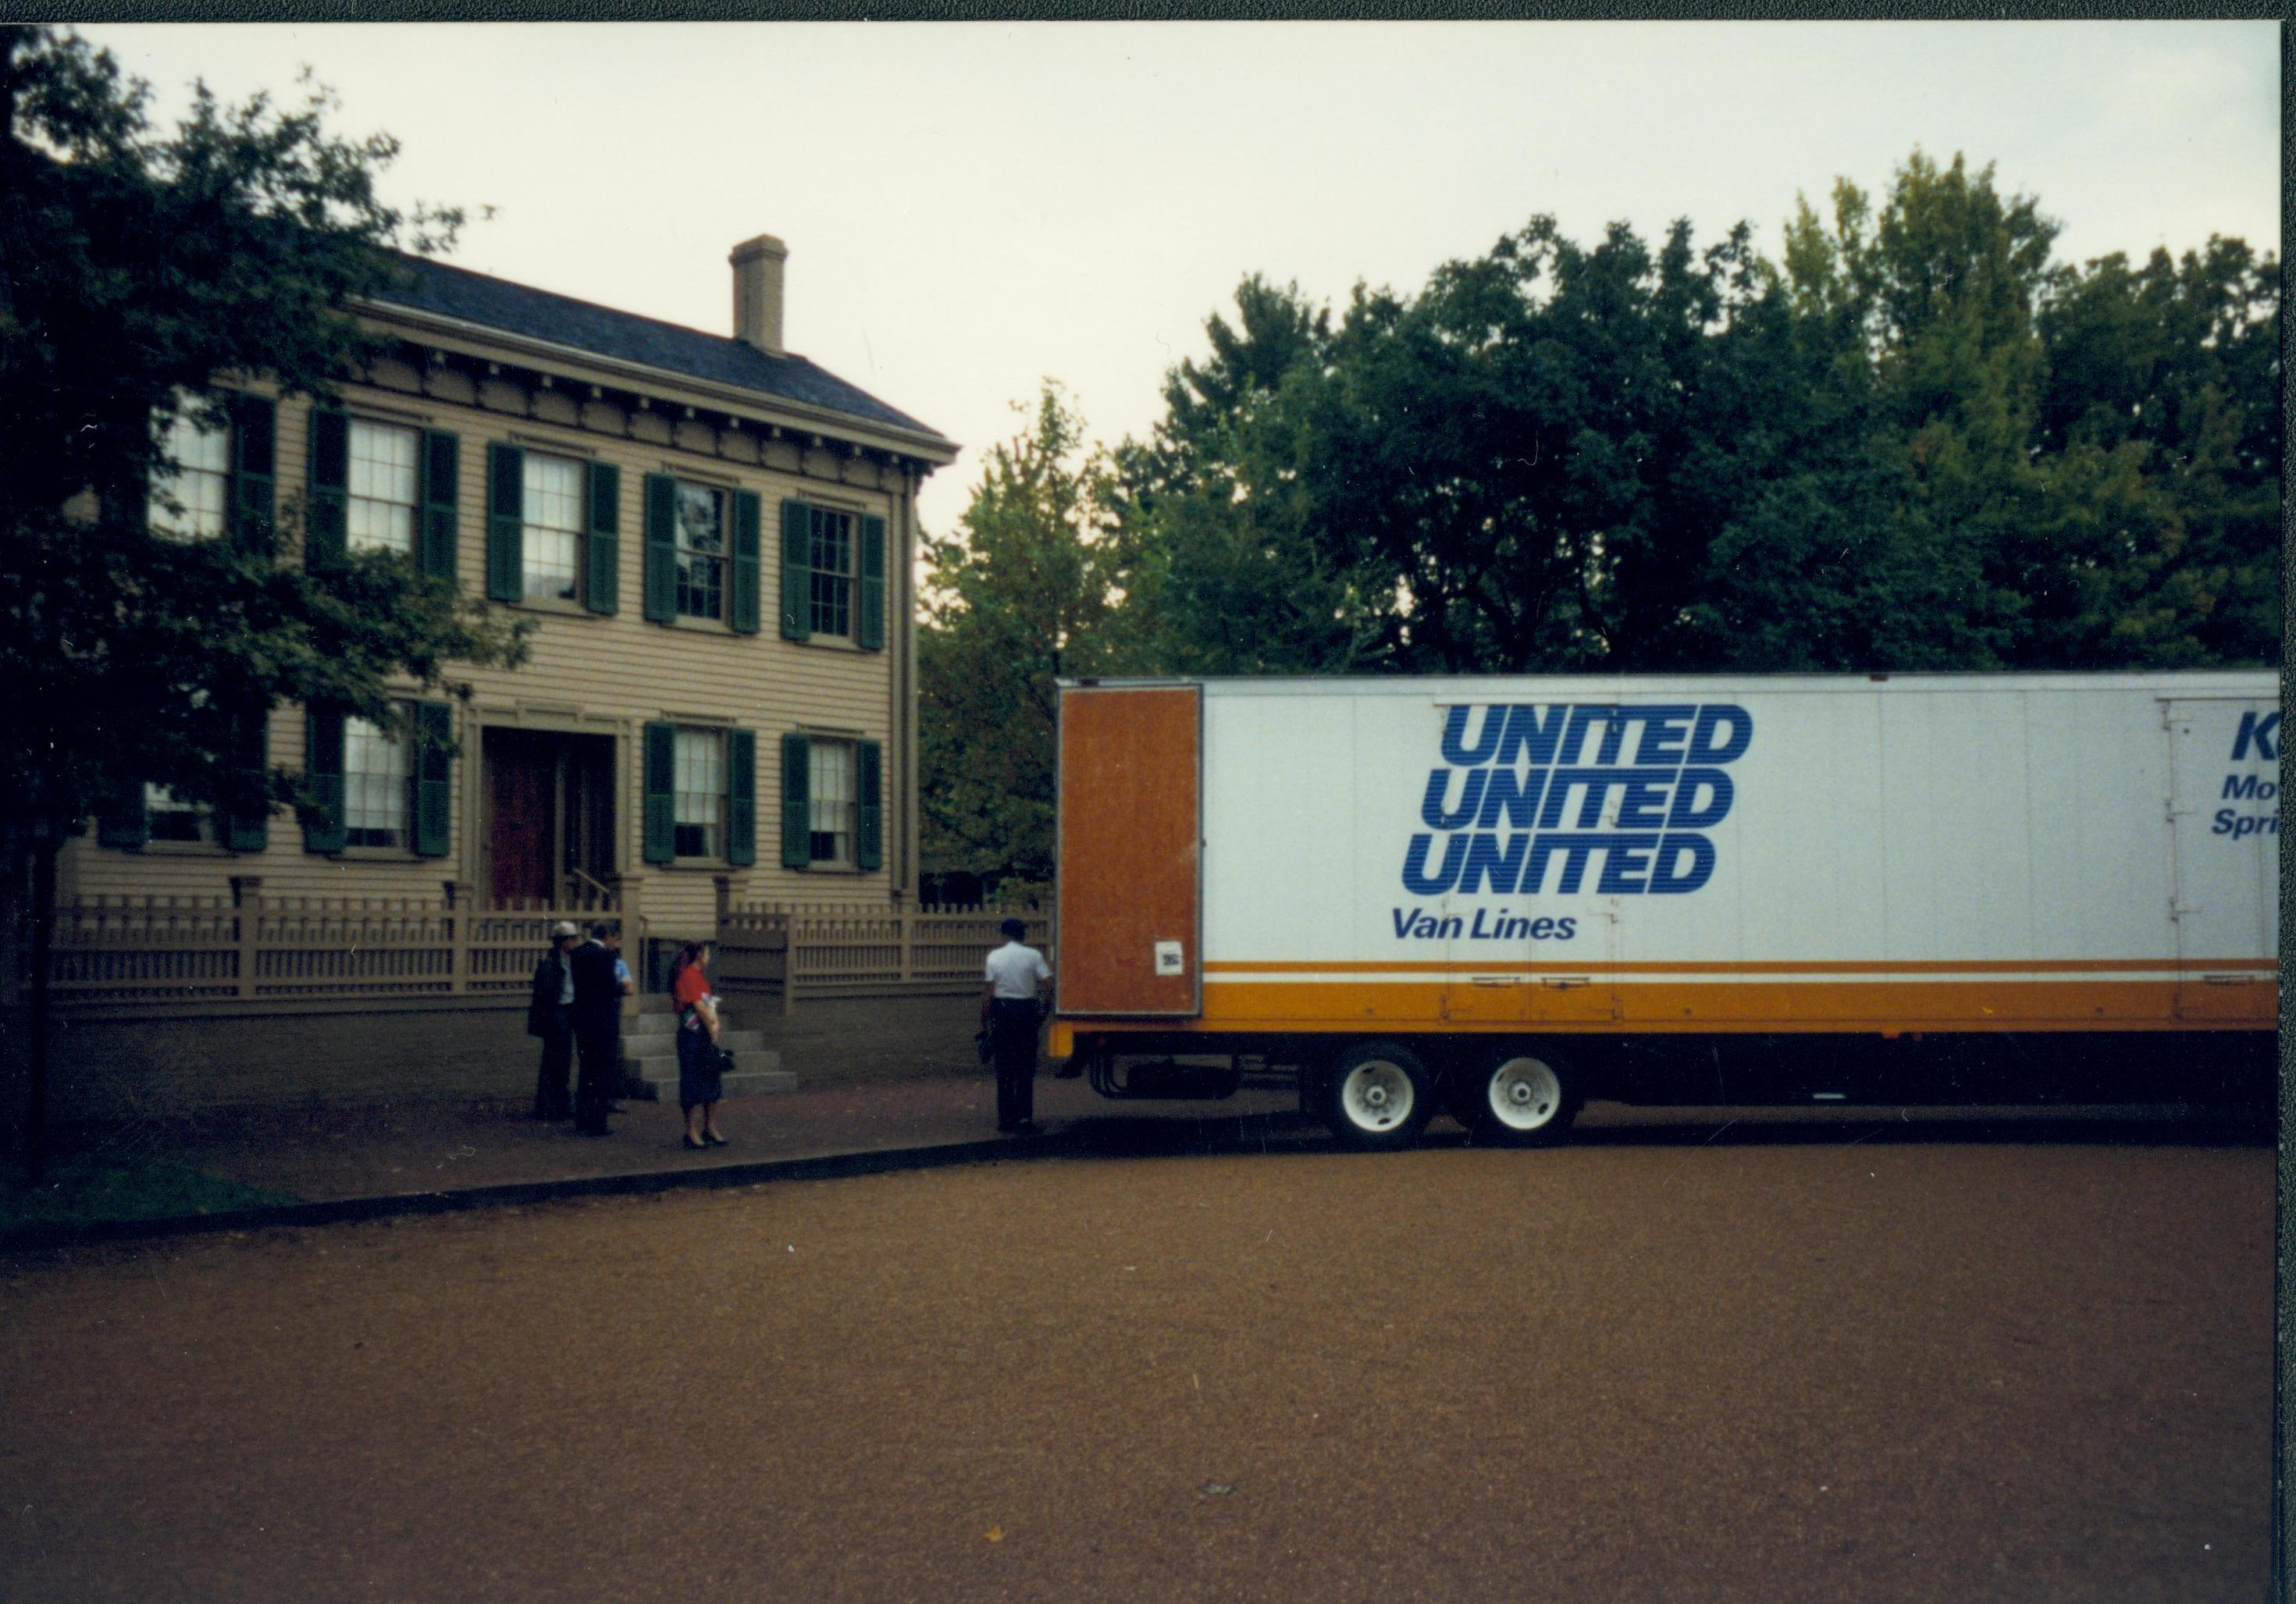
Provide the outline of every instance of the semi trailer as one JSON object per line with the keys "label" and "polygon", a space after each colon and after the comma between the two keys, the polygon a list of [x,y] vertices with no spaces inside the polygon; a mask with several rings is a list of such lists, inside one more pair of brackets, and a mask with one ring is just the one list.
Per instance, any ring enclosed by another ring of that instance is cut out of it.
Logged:
{"label": "semi trailer", "polygon": [[1063,682],[1059,700],[1055,1010],[1049,1044],[1108,1096],[1226,1096],[1249,1073],[1296,1076],[1302,1103],[1355,1146],[1406,1147],[1442,1111],[1497,1144],[1557,1141],[1587,1098],[1662,1103],[1825,1100],[1939,1103],[2076,1096],[2178,1101],[2268,1091],[2276,1006],[2279,683],[2270,671],[1638,677],[1275,678]]}

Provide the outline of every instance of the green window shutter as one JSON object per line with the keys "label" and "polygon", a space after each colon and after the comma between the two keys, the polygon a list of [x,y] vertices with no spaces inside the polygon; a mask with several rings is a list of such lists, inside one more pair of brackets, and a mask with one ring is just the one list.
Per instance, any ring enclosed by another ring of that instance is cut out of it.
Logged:
{"label": "green window shutter", "polygon": [[488,479],[487,555],[487,596],[496,602],[516,603],[523,595],[522,528],[523,451],[514,446],[496,441],[488,445]]}
{"label": "green window shutter", "polygon": [[857,743],[857,761],[856,863],[862,871],[874,871],[883,866],[883,812],[882,796],[882,743],[864,741]]}
{"label": "green window shutter", "polygon": [[308,495],[305,567],[315,569],[340,565],[347,561],[348,416],[340,411],[315,406],[310,413],[308,459]]}
{"label": "green window shutter", "polygon": [[663,722],[649,722],[644,727],[643,835],[642,856],[648,863],[669,863],[676,856],[675,816],[675,725]]}
{"label": "green window shutter", "polygon": [[737,866],[753,865],[756,860],[756,746],[754,732],[737,728],[726,732],[728,774],[727,816],[727,861]]}
{"label": "green window shutter", "polygon": [[344,801],[344,717],[340,709],[316,707],[307,708],[305,770],[308,803],[305,824],[305,849],[311,854],[333,854],[344,850],[347,839]]}
{"label": "green window shutter", "polygon": [[592,612],[609,616],[618,612],[619,474],[615,464],[593,462],[586,467],[588,517],[587,523],[586,604]]}
{"label": "green window shutter", "polygon": [[420,572],[453,580],[457,577],[457,502],[459,478],[459,439],[449,431],[424,430],[422,439],[422,482],[417,564]]}
{"label": "green window shutter", "polygon": [[143,781],[139,778],[121,782],[99,801],[97,840],[102,847],[122,850],[139,850],[148,841],[149,827]]}
{"label": "green window shutter", "polygon": [[676,482],[673,476],[655,473],[644,476],[644,617],[652,621],[668,623],[675,620],[676,600]]}
{"label": "green window shutter", "polygon": [[[266,784],[268,770],[268,709],[250,709],[235,720],[233,732],[234,780],[252,795]],[[266,803],[226,809],[221,822],[225,847],[234,852],[261,852],[268,847],[269,806]]]}
{"label": "green window shutter", "polygon": [[783,504],[783,531],[781,585],[782,635],[793,641],[810,638],[810,508],[806,503],[786,499]]}
{"label": "green window shutter", "polygon": [[421,700],[414,704],[413,771],[413,850],[421,856],[444,857],[449,850],[451,811],[450,806],[453,716],[450,704]]}
{"label": "green window shutter", "polygon": [[886,565],[886,525],[883,518],[866,514],[860,520],[857,614],[856,620],[857,643],[865,649],[882,650],[885,645]]}
{"label": "green window shutter", "polygon": [[272,400],[258,396],[237,394],[229,397],[232,437],[232,471],[228,514],[230,535],[234,541],[250,548],[268,550],[275,523],[275,408]]}
{"label": "green window shutter", "polygon": [[809,739],[801,733],[786,733],[782,740],[782,809],[783,866],[796,869],[807,868],[811,863],[809,817]]}
{"label": "green window shutter", "polygon": [[734,525],[730,568],[730,625],[736,633],[759,633],[759,604],[761,499],[755,492],[737,490],[734,495]]}

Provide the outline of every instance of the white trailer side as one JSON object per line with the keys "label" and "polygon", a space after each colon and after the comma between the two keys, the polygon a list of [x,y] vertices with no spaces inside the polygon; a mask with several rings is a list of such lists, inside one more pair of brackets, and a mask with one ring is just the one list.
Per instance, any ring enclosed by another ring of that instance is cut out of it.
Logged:
{"label": "white trailer side", "polygon": [[[1148,1036],[1232,1048],[1256,1039],[1340,1038],[1454,1057],[1463,1039],[1519,1043],[1570,1037],[2270,1031],[2276,1011],[2278,680],[2271,672],[1983,675],[1245,680],[1064,688],[1060,938],[1064,980],[1054,1051],[1118,1051]],[[1130,855],[1111,877],[1110,839]]]}

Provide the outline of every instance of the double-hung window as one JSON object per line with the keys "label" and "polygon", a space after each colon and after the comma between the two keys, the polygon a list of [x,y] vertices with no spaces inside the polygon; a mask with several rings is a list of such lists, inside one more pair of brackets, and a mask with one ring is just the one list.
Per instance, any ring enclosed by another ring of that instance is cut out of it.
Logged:
{"label": "double-hung window", "polygon": [[268,543],[273,527],[275,505],[274,449],[275,405],[268,398],[243,392],[225,392],[206,400],[179,390],[160,429],[155,417],[155,462],[145,496],[147,526],[155,536],[176,540],[209,540],[225,537]]}
{"label": "double-hung window", "polygon": [[683,617],[715,619],[724,617],[726,572],[726,498],[722,490],[680,481],[676,485],[676,612]]}
{"label": "double-hung window", "polygon": [[217,538],[226,532],[230,498],[231,432],[228,427],[202,427],[187,399],[179,404],[160,442],[160,451],[176,470],[155,486],[148,500],[149,525],[153,532],[176,538]]}
{"label": "double-hung window", "polygon": [[486,587],[488,599],[505,603],[579,602],[594,614],[612,615],[618,609],[619,471],[610,463],[532,451],[512,441],[494,441],[488,446]]}
{"label": "double-hung window", "polygon": [[305,563],[314,570],[335,567],[359,552],[382,552],[409,560],[420,573],[452,580],[456,577],[459,439],[452,433],[357,416],[316,405],[308,413],[308,494],[306,505]]}
{"label": "double-hung window", "polygon": [[745,866],[754,863],[756,748],[755,732],[737,727],[711,728],[665,722],[648,722],[644,730],[644,806],[643,857],[651,863],[710,863]]}
{"label": "double-hung window", "polygon": [[305,818],[305,850],[332,855],[348,848],[384,848],[434,857],[447,855],[451,844],[451,758],[453,713],[448,704],[415,700],[399,705],[398,732],[320,703],[306,708],[305,765],[309,803]]}
{"label": "double-hung window", "polygon": [[416,516],[421,501],[420,470],[421,433],[415,429],[354,417],[349,420],[346,516],[346,540],[350,551],[384,550],[411,556],[415,552]]}
{"label": "double-hung window", "polygon": [[848,640],[863,650],[880,651],[885,646],[887,576],[886,519],[877,513],[854,511],[788,497],[781,505],[781,590],[783,637],[793,640]]}
{"label": "double-hung window", "polygon": [[756,634],[759,625],[759,552],[760,496],[754,490],[718,488],[666,473],[649,473],[644,479],[644,617],[668,626],[689,618],[720,622],[735,634]]}
{"label": "double-hung window", "polygon": [[809,744],[808,816],[810,863],[822,867],[850,868],[855,864],[857,807],[856,750],[854,742],[816,738]]}
{"label": "double-hung window", "polygon": [[143,790],[147,839],[159,841],[197,842],[203,839],[209,810],[177,798],[170,787],[146,782]]}
{"label": "double-hung window", "polygon": [[581,566],[584,513],[584,465],[570,459],[528,452],[523,454],[522,486],[522,593],[524,599],[578,600]]}
{"label": "double-hung window", "polygon": [[783,865],[788,869],[875,871],[883,865],[882,748],[881,742],[792,732],[781,737]]}
{"label": "double-hung window", "polygon": [[394,736],[379,726],[356,716],[343,719],[343,783],[345,844],[351,847],[403,848],[408,845],[414,764],[410,729]]}
{"label": "double-hung window", "polygon": [[853,634],[853,593],[855,582],[855,520],[850,513],[815,505],[808,509],[810,529],[810,626],[812,634],[841,637]]}
{"label": "double-hung window", "polygon": [[722,857],[726,806],[725,734],[719,730],[678,727],[675,733],[675,855],[679,858],[718,860]]}

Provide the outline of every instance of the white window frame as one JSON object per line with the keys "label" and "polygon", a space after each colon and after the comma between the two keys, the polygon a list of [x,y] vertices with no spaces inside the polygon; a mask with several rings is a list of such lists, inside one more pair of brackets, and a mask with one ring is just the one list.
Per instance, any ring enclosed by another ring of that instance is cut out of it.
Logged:
{"label": "white window frame", "polygon": [[[848,509],[815,503],[808,507],[808,554],[809,568],[808,604],[810,633],[832,639],[855,639],[857,610],[859,518]],[[832,533],[827,537],[841,548],[844,560],[842,568],[829,568],[820,561],[824,546],[824,523],[832,520],[842,526],[841,541]],[[837,626],[841,613],[842,627]]]}
{"label": "white window frame", "polygon": [[208,806],[178,799],[169,787],[147,782],[144,789],[147,842],[185,845],[210,843],[212,811]]}
{"label": "white window frame", "polygon": [[[217,428],[203,428],[197,419],[195,400],[180,395],[174,411],[158,442],[159,454],[174,466],[175,472],[155,479],[147,496],[147,525],[153,533],[177,541],[219,538],[228,528],[232,469],[232,430],[228,421]],[[168,499],[178,504],[171,511]]]}
{"label": "white window frame", "polygon": [[[576,459],[527,449],[521,453],[521,599],[526,602],[545,601],[578,602],[581,598],[586,541],[586,465]],[[557,547],[567,552],[568,568],[538,566],[537,553],[546,547]],[[557,492],[543,482],[545,477],[570,476],[571,491]],[[553,521],[554,513],[566,521]]]}
{"label": "white window frame", "polygon": [[[725,621],[730,603],[732,493],[719,487],[680,478],[672,479],[675,487],[673,536],[676,568],[674,602],[675,617]],[[714,552],[693,546],[689,541],[685,509],[688,495],[710,497],[716,511],[717,547]],[[714,594],[714,610],[703,612],[688,608],[689,574],[697,564],[709,566]]]}
{"label": "white window frame", "polygon": [[[414,766],[414,733],[410,708],[401,703],[397,708],[404,726],[396,737],[355,716],[344,716],[342,767],[344,839],[347,849],[408,852],[413,848]],[[361,760],[374,753],[390,753],[394,762],[381,770],[355,766],[355,755]],[[387,822],[380,825],[358,822],[379,817]]]}
{"label": "white window frame", "polygon": [[[730,775],[726,730],[718,726],[673,725],[672,801],[673,855],[678,862],[725,863],[728,837],[728,783]],[[686,849],[688,830],[701,831],[693,852]]]}
{"label": "white window frame", "polygon": [[[345,542],[348,551],[385,550],[413,560],[416,552],[422,487],[422,430],[413,426],[352,415],[348,419],[346,460]],[[395,448],[387,455],[374,449],[386,442]],[[399,462],[397,447],[404,446],[405,461]],[[400,501],[396,493],[403,487],[406,499]]]}
{"label": "white window frame", "polygon": [[[858,782],[858,742],[846,738],[811,736],[808,744],[808,824],[809,838],[809,867],[819,869],[854,869],[857,863]],[[836,762],[824,761],[828,755],[834,755]]]}

